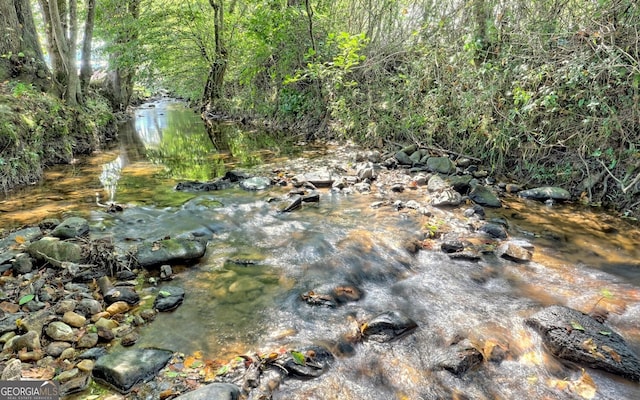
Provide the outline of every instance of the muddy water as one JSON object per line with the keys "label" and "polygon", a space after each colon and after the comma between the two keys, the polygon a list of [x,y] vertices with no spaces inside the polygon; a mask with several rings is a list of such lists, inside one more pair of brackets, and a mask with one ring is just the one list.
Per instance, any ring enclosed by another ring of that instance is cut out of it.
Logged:
{"label": "muddy water", "polygon": [[[226,359],[246,352],[268,352],[281,347],[294,348],[311,343],[327,345],[337,356],[337,361],[325,376],[307,381],[288,381],[274,395],[274,399],[581,399],[640,399],[640,385],[597,371],[561,363],[544,352],[538,335],[524,325],[524,319],[546,305],[562,304],[587,312],[597,308],[609,311],[608,323],[640,353],[640,232],[620,219],[570,206],[551,207],[514,198],[505,198],[505,208],[488,214],[508,220],[510,236],[530,241],[535,246],[534,261],[524,265],[486,256],[481,262],[452,260],[439,251],[439,241],[424,241],[427,248],[414,255],[406,251],[406,243],[436,228],[443,239],[486,240],[473,232],[478,222],[464,218],[459,210],[432,210],[432,217],[388,206],[370,207],[380,197],[375,193],[343,195],[322,189],[319,204],[307,204],[296,212],[281,214],[271,199],[280,197],[289,189],[276,187],[260,192],[247,192],[236,188],[212,193],[188,194],[172,191],[177,179],[213,179],[231,168],[257,166],[271,161],[284,173],[349,165],[338,152],[319,157],[317,152],[294,151],[245,131],[221,132],[213,140],[203,131],[196,116],[174,104],[163,102],[139,110],[131,125],[123,128],[121,147],[50,173],[46,183],[14,194],[0,202],[0,218],[5,226],[35,222],[45,217],[79,214],[89,218],[96,236],[113,235],[123,248],[138,240],[195,231],[210,238],[207,254],[197,265],[177,268],[176,278],[170,284],[188,288],[185,303],[172,313],[162,314],[142,331],[142,339],[135,346],[157,346],[189,354],[200,350],[207,358]],[[401,310],[420,325],[413,334],[388,344],[362,343],[343,345],[356,334],[359,323],[385,310]],[[487,362],[459,378],[436,368],[447,345],[462,337],[467,338],[489,358],[499,350],[503,355],[503,362]],[[364,294],[361,300],[335,308],[313,307],[300,301],[300,294],[342,284],[356,285]],[[95,191],[103,203],[111,199],[129,205],[123,213],[109,214],[96,204]],[[387,194],[394,200],[424,200],[424,189]],[[141,296],[150,303],[154,287],[149,286]],[[272,174],[275,167],[262,165],[259,170]]]}

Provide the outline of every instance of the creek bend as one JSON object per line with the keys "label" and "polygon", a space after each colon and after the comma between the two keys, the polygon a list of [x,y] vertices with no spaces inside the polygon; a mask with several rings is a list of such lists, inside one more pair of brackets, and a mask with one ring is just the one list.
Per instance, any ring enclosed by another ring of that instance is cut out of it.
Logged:
{"label": "creek bend", "polygon": [[[505,399],[589,398],[631,399],[640,397],[640,384],[598,370],[586,369],[596,391],[592,398],[580,391],[581,365],[563,363],[546,352],[539,336],[523,321],[546,305],[561,304],[587,313],[597,305],[609,311],[607,322],[639,354],[640,344],[640,232],[624,220],[571,205],[547,205],[506,195],[501,209],[486,209],[487,217],[506,219],[511,238],[526,240],[534,246],[533,260],[524,264],[489,256],[476,261],[453,259],[439,249],[442,240],[464,238],[482,245],[486,240],[471,227],[478,222],[463,215],[464,206],[450,209],[430,208],[430,216],[409,208],[393,207],[394,202],[425,201],[424,188],[394,192],[384,187],[404,177],[393,170],[367,193],[345,193],[319,188],[320,200],[289,213],[280,213],[271,199],[283,197],[291,188],[275,186],[257,192],[234,187],[214,192],[186,193],[173,190],[179,180],[213,180],[231,169],[246,169],[256,176],[285,176],[314,171],[345,171],[352,167],[355,148],[335,145],[320,149],[305,145],[293,146],[227,125],[214,146],[197,115],[169,100],[141,107],[132,121],[121,129],[120,148],[104,152],[76,164],[52,169],[43,183],[11,194],[0,201],[0,220],[5,227],[36,223],[43,218],[79,215],[89,219],[93,237],[113,237],[121,247],[135,241],[196,232],[209,238],[206,255],[195,265],[176,266],[171,284],[186,289],[185,303],[172,312],[158,314],[155,320],[142,328],[136,347],[157,347],[187,354],[202,352],[206,358],[230,359],[240,354],[272,351],[277,348],[321,344],[333,350],[337,360],[319,379],[289,380],[272,394],[274,399],[431,399],[450,398]],[[387,310],[400,311],[415,321],[419,327],[410,334],[390,343],[365,342],[346,347],[336,346],[359,329],[359,323]],[[498,347],[503,354],[499,362],[487,361],[460,377],[435,367],[450,344],[465,337],[487,357]],[[334,307],[311,306],[300,300],[302,294],[342,285],[352,285],[362,292],[361,299]],[[128,206],[121,212],[110,213],[95,204],[97,191],[101,202],[114,201]],[[142,305],[152,300],[153,284],[141,292]],[[415,253],[406,249],[416,238],[427,245]],[[426,239],[423,233],[438,230],[439,240]]]}

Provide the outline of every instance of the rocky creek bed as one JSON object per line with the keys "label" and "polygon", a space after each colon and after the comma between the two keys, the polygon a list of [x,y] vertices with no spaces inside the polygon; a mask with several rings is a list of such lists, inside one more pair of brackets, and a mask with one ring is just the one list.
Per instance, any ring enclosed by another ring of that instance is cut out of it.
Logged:
{"label": "rocky creek bed", "polygon": [[[174,279],[176,267],[183,275],[206,254],[211,233],[205,230],[175,234],[169,231],[161,237],[136,238],[126,249],[113,243],[124,240],[93,231],[86,218],[72,217],[62,220],[46,219],[38,225],[17,229],[0,241],[1,300],[0,309],[1,379],[53,379],[59,383],[63,396],[87,393],[94,398],[261,399],[284,398],[279,389],[289,380],[312,380],[320,377],[344,356],[360,351],[359,347],[368,343],[388,349],[411,336],[421,326],[402,310],[390,309],[346,322],[340,340],[322,340],[299,347],[281,346],[266,352],[239,355],[231,360],[213,360],[200,353],[182,354],[160,349],[134,347],[140,337],[139,328],[152,324],[157,314],[177,309],[189,293],[179,286],[165,285],[160,289],[152,283]],[[409,256],[423,251],[445,253],[449,259],[475,262],[494,257],[524,266],[531,261],[536,248],[528,241],[510,236],[509,221],[503,218],[486,219],[486,208],[501,208],[503,196],[519,196],[554,205],[572,200],[568,190],[549,187],[524,189],[518,184],[497,181],[475,160],[463,157],[448,157],[412,145],[386,157],[375,151],[363,151],[347,146],[342,146],[310,164],[269,166],[253,172],[232,171],[214,182],[179,182],[176,191],[211,192],[238,186],[246,191],[261,191],[274,186],[282,188],[286,194],[268,199],[275,213],[292,213],[320,201],[322,193],[337,193],[344,196],[368,196],[371,208],[386,208],[412,219],[436,216],[441,223],[425,227],[404,243]],[[617,331],[607,324],[608,309],[596,306],[587,312],[559,304],[541,308],[525,317],[524,323],[537,333],[552,357],[571,363],[578,372],[582,367],[602,370],[636,383],[640,382],[640,358]],[[438,361],[424,367],[438,373],[450,374],[451,379],[465,379],[466,374],[510,359],[510,343],[482,346],[471,337],[457,336],[440,344]],[[325,285],[299,293],[299,303],[314,307],[333,309],[358,302],[366,293],[356,284],[346,283],[342,285]],[[562,393],[569,398],[595,398],[586,396],[584,387],[596,389],[584,378],[546,388],[540,396]],[[428,398],[474,396],[443,387]],[[128,205],[106,204],[106,212],[121,213]],[[94,381],[111,388],[108,393],[98,394]],[[397,200],[397,193],[411,193],[411,200]]]}

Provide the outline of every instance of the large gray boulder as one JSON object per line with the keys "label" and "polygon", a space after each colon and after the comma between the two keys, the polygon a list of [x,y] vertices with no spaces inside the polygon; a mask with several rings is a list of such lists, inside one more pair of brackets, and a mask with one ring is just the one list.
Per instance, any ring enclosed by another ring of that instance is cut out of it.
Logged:
{"label": "large gray boulder", "polygon": [[537,200],[544,201],[549,199],[561,201],[567,201],[571,199],[570,193],[565,189],[558,187],[539,187],[536,188],[520,191],[519,194],[522,197]]}
{"label": "large gray boulder", "polygon": [[631,350],[622,337],[606,325],[579,311],[561,306],[550,306],[538,312],[526,320],[527,325],[531,326],[540,334],[547,349],[556,357],[578,363],[625,377],[634,381],[640,381],[640,358]]}
{"label": "large gray boulder", "polygon": [[96,362],[92,374],[95,379],[108,385],[114,388],[121,393],[129,393],[135,385],[151,380],[165,366],[172,356],[172,352],[167,350],[155,349],[133,349],[107,355],[99,358]]}
{"label": "large gray boulder", "polygon": [[138,247],[135,257],[139,264],[143,267],[148,267],[166,264],[196,260],[200,258],[205,254],[206,248],[206,242],[197,239],[181,238],[173,238],[171,239],[166,239],[153,242],[145,242]]}

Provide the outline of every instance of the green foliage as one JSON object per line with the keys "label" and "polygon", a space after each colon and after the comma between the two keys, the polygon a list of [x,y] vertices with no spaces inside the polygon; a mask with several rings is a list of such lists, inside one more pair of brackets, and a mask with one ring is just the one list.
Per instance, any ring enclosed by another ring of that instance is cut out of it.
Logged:
{"label": "green foliage", "polygon": [[29,302],[35,298],[35,295],[33,294],[28,294],[23,296],[19,299],[18,305],[19,304],[21,306]]}

